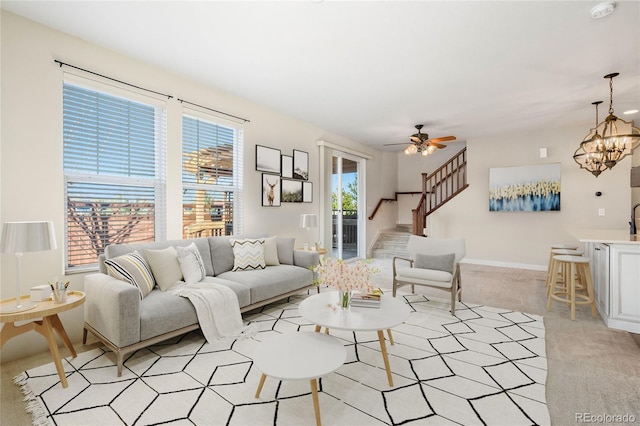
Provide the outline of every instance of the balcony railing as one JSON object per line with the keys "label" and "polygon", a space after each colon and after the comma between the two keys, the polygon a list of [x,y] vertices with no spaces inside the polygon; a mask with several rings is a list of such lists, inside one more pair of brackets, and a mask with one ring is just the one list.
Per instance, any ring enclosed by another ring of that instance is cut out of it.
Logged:
{"label": "balcony railing", "polygon": [[357,210],[344,210],[341,212],[338,210],[332,210],[332,233],[333,237],[332,242],[332,248],[337,248],[338,234],[338,229],[337,225],[342,213],[342,240],[343,249],[356,249],[358,240],[358,217]]}

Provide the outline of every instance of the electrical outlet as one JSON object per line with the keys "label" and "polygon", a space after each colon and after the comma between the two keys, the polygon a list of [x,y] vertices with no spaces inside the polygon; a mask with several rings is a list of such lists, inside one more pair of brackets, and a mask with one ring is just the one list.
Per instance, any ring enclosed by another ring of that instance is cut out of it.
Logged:
{"label": "electrical outlet", "polygon": [[598,208],[598,215],[601,216],[605,216],[605,210],[604,208],[600,208],[599,210]]}

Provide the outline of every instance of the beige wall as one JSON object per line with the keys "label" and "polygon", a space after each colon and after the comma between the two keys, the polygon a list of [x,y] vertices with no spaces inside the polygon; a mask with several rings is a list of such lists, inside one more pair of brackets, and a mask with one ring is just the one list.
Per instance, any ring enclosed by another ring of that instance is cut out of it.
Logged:
{"label": "beige wall", "polygon": [[[2,11],[1,32],[2,97],[0,161],[0,222],[24,220],[53,220],[56,229],[59,248],[55,251],[25,254],[22,263],[22,292],[26,293],[30,287],[64,275],[64,191],[62,164],[62,89],[63,70],[54,63],[55,59],[196,103],[251,119],[245,127],[244,212],[244,229],[246,233],[263,232],[296,237],[300,242],[307,239],[305,231],[298,227],[300,213],[319,213],[319,149],[315,141],[324,140],[364,152],[374,157],[369,162],[369,168],[380,172],[370,174],[366,182],[367,191],[377,194],[396,178],[396,163],[380,152],[308,124],[216,89],[107,50],[9,13]],[[278,148],[290,156],[294,148],[310,152],[310,181],[314,183],[314,202],[301,204],[284,203],[278,208],[261,207],[261,174],[255,171],[255,144]],[[168,218],[167,239],[181,238],[181,104],[174,99],[167,102],[168,114]],[[46,350],[44,339],[35,333],[29,333],[10,340],[1,351],[2,362]],[[14,255],[1,254],[1,298],[14,297],[15,276]],[[80,340],[83,317],[82,307],[60,315],[72,340]],[[83,274],[66,276],[71,282],[71,289],[83,290]],[[395,215],[386,226],[383,220],[375,224],[391,228]],[[376,235],[369,228],[366,235]]]}
{"label": "beige wall", "polygon": [[[527,134],[505,135],[468,141],[467,146],[469,176],[468,181],[470,186],[457,197],[428,218],[428,231],[431,236],[452,237],[465,237],[467,241],[467,261],[501,266],[537,269],[546,269],[549,246],[553,243],[575,243],[574,232],[580,229],[628,229],[631,200],[631,191],[629,183],[631,160],[628,156],[613,169],[605,171],[597,178],[579,167],[571,156],[588,131],[588,125],[578,128],[543,129]],[[561,212],[489,212],[488,203],[489,168],[552,163],[561,163]],[[541,147],[548,147],[548,157],[543,159],[538,156]],[[597,215],[600,208],[605,208],[605,216]],[[603,195],[599,197],[594,196],[597,191],[601,191]]]}

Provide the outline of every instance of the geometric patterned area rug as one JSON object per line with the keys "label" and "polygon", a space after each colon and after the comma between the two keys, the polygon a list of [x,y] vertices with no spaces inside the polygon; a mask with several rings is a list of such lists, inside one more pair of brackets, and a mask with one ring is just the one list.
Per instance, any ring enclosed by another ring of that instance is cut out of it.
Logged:
{"label": "geometric patterned area rug", "polygon": [[[547,368],[543,319],[539,316],[458,302],[455,317],[449,314],[449,301],[417,295],[403,295],[412,310],[408,320],[393,330],[394,345],[387,344],[394,385],[389,387],[376,333],[331,331],[347,348],[347,361],[334,372],[318,380],[321,417],[324,425],[387,425],[416,424],[510,425],[551,424],[544,395]],[[121,378],[117,377],[114,354],[106,349],[94,349],[63,361],[69,384],[67,389],[62,388],[53,363],[21,373],[15,380],[27,397],[27,410],[32,413],[35,424],[76,425],[149,425],[153,424],[224,425],[315,425],[315,418],[308,380],[281,382],[268,376],[258,400],[254,397],[261,374],[252,361],[252,354],[261,340],[276,333],[312,331],[314,327],[299,316],[297,306],[307,295],[303,294],[244,315],[244,320],[259,324],[260,331],[254,338],[208,344],[198,331],[134,352],[126,360]]]}

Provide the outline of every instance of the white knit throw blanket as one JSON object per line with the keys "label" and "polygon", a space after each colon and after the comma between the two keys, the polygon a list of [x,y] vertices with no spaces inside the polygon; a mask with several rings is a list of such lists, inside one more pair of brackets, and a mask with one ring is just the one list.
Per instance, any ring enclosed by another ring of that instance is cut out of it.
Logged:
{"label": "white knit throw blanket", "polygon": [[207,342],[212,343],[223,338],[245,338],[252,337],[256,332],[255,327],[243,325],[237,296],[234,291],[223,285],[212,283],[190,283],[178,282],[168,290],[172,294],[188,298],[195,308],[201,329]]}

